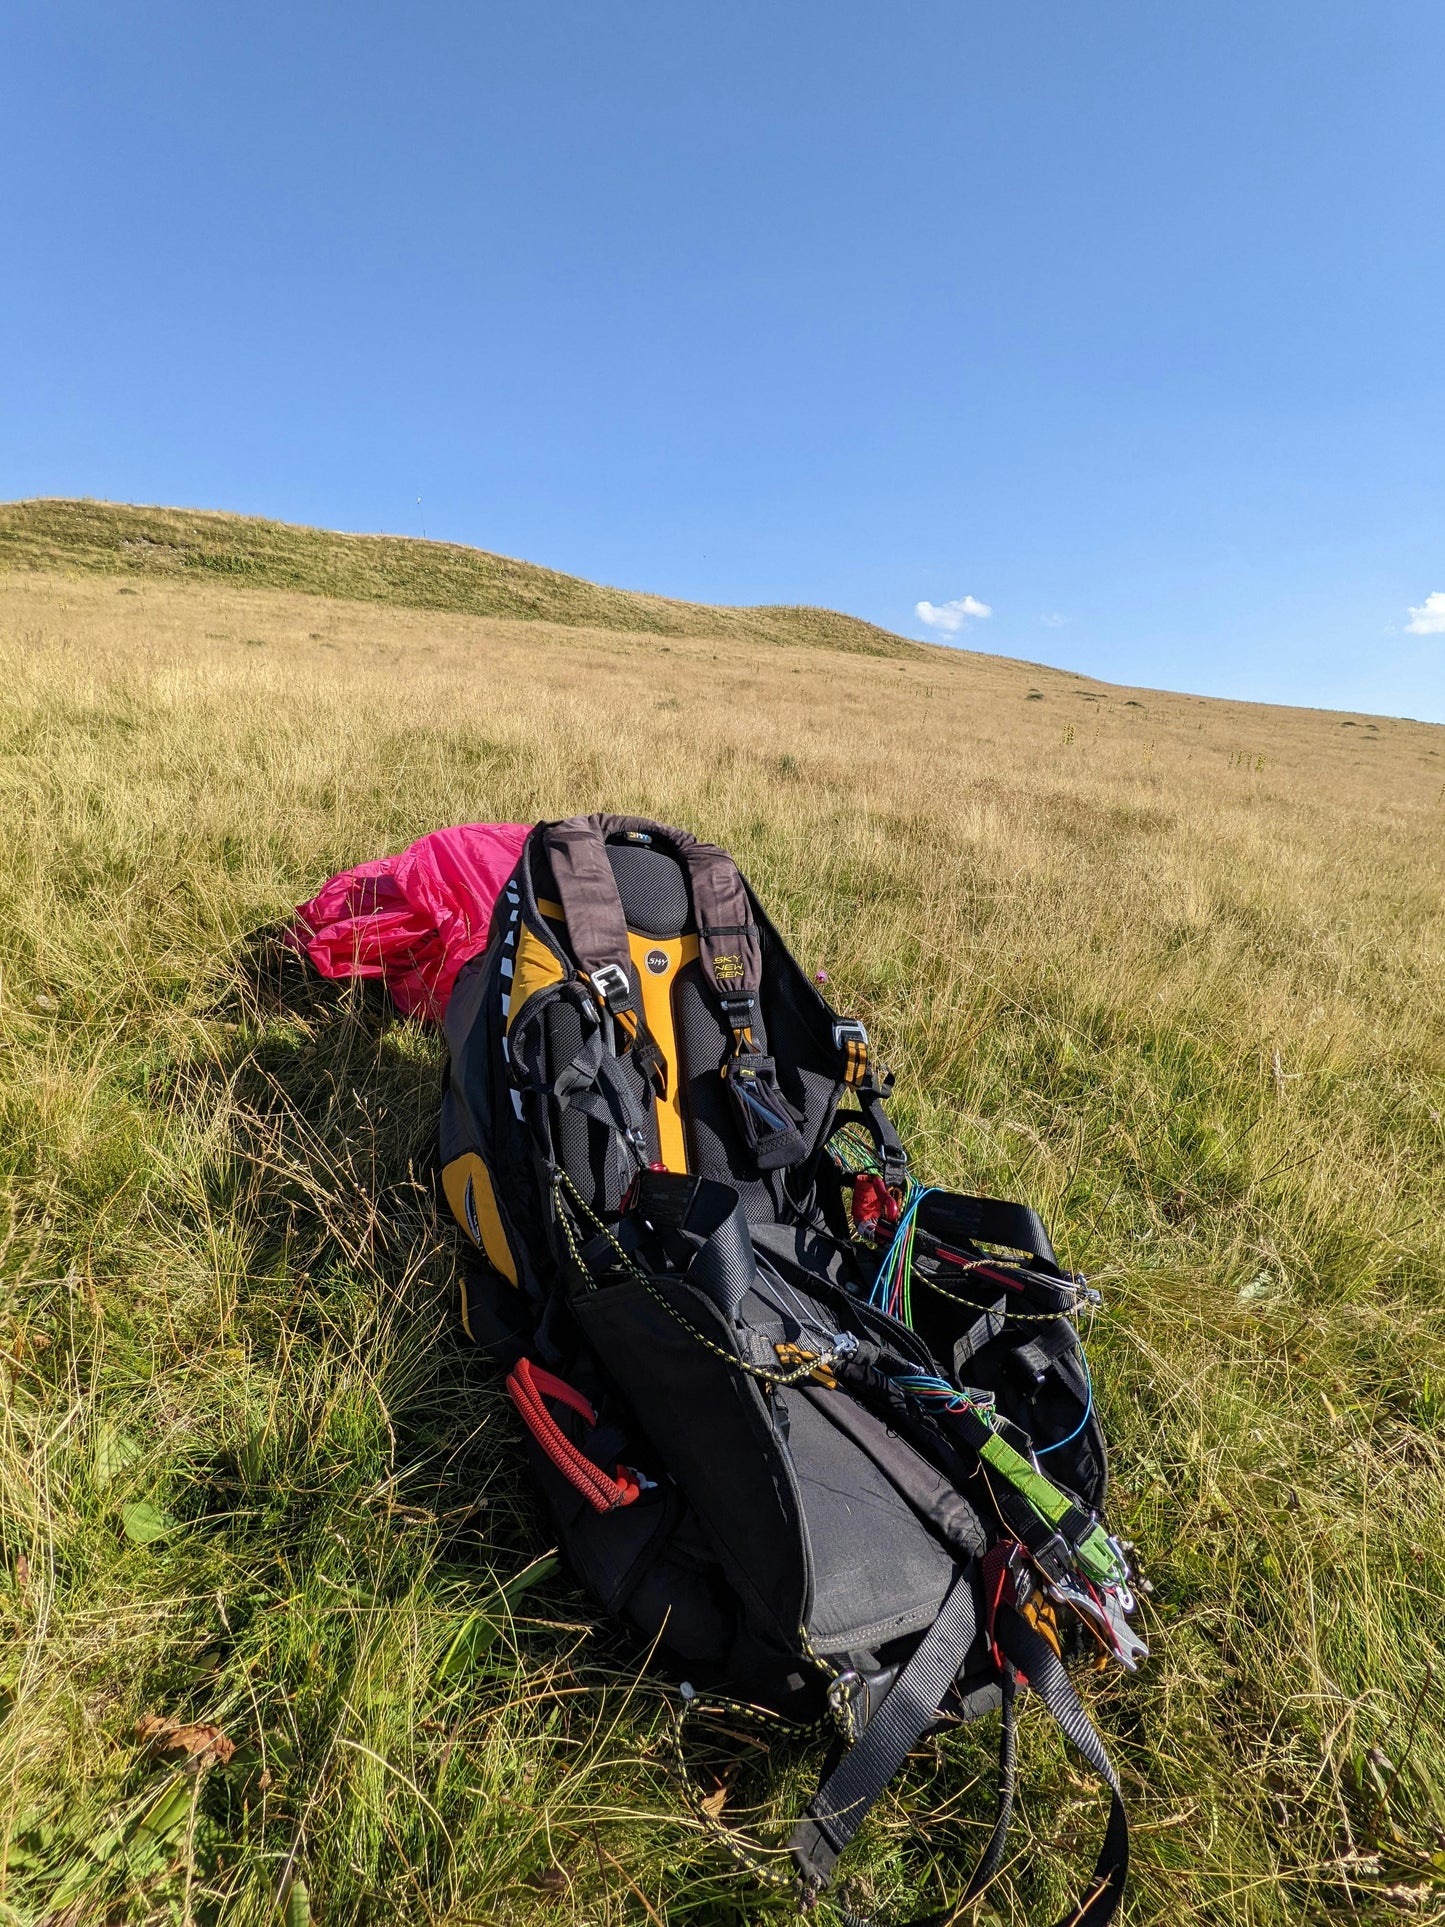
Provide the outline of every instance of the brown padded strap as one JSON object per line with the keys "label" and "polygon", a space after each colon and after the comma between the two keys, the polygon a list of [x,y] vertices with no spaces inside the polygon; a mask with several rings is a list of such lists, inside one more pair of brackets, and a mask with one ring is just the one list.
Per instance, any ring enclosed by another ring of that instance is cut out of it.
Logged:
{"label": "brown padded strap", "polygon": [[728,853],[714,846],[696,843],[686,854],[699,933],[700,962],[711,987],[721,997],[758,996],[763,971],[759,931],[750,918],[746,891],[736,865]]}
{"label": "brown padded strap", "polygon": [[746,891],[736,865],[726,850],[701,842],[689,832],[631,816],[593,814],[546,825],[543,834],[573,949],[588,976],[611,963],[627,973],[630,959],[625,918],[604,845],[610,836],[640,833],[670,846],[688,871],[693,907],[698,925],[700,963],[712,990],[721,998],[756,997],[761,983],[761,945],[758,930],[750,919]]}
{"label": "brown padded strap", "polygon": [[579,817],[547,826],[542,834],[567,926],[568,939],[580,965],[589,976],[609,965],[621,970],[629,982],[630,955],[627,929],[616,882],[597,825],[606,818]]}

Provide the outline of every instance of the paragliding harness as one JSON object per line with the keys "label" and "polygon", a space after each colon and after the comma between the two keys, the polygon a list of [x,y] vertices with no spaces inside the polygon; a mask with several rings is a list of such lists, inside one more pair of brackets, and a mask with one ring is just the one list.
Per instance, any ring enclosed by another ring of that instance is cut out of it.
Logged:
{"label": "paragliding harness", "polygon": [[1133,1670],[1146,1649],[1134,1631],[1127,1552],[1105,1525],[1106,1449],[1074,1320],[1098,1298],[1061,1267],[1033,1210],[918,1184],[884,1109],[892,1081],[875,1066],[863,1025],[838,1016],[800,970],[726,852],[644,818],[598,815],[537,825],[496,905],[487,949],[460,973],[445,1020],[451,1060],[441,1119],[443,1189],[472,1246],[463,1271],[463,1325],[502,1365],[563,1550],[601,1606],[636,1629],[683,1685],[681,1722],[713,1690],[800,1721],[832,1716],[841,1742],[790,1842],[784,1871],[737,1846],[759,1872],[811,1902],[908,1753],[939,1724],[1002,1711],[998,1818],[964,1898],[978,1894],[1001,1867],[1013,1790],[1016,1689],[1027,1682],[1110,1793],[1105,1842],[1068,1927],[1101,1927],[1115,1915],[1128,1871],[1128,1829],[1116,1774],[1067,1672],[1087,1657]]}

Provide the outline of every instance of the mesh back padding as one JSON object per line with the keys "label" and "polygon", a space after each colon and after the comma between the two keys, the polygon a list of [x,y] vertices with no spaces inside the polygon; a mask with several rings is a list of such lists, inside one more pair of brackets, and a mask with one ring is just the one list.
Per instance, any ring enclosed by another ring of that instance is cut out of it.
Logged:
{"label": "mesh back padding", "polygon": [[668,852],[640,845],[617,843],[606,847],[627,925],[639,934],[659,938],[673,938],[694,927],[685,872]]}
{"label": "mesh back padding", "polygon": [[806,1068],[789,1054],[778,1058],[778,1074],[780,1088],[795,1110],[804,1114],[799,1129],[811,1150],[833,1118],[837,1087],[836,1080],[827,1074]]}
{"label": "mesh back padding", "polygon": [[694,1171],[699,1175],[732,1183],[740,1191],[748,1219],[773,1216],[772,1192],[756,1171],[735,1119],[734,1102],[719,1071],[731,1047],[731,1034],[697,964],[694,960],[679,972],[672,997],[682,1059],[682,1101]]}

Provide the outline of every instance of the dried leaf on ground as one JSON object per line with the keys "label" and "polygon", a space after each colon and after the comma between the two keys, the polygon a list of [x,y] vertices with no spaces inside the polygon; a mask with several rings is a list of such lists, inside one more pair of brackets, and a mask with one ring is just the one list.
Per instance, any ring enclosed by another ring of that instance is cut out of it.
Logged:
{"label": "dried leaf on ground", "polygon": [[135,1737],[152,1757],[158,1759],[179,1754],[201,1766],[228,1763],[235,1753],[235,1744],[217,1726],[209,1724],[188,1724],[151,1713],[136,1724]]}

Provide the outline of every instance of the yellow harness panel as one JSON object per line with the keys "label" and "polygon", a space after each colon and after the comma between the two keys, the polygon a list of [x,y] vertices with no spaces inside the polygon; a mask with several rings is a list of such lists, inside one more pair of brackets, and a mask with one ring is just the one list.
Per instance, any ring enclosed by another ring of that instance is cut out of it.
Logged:
{"label": "yellow harness panel", "polygon": [[679,969],[698,955],[699,946],[696,934],[667,939],[652,938],[629,931],[629,945],[632,962],[639,980],[645,1024],[667,1067],[667,1097],[655,1101],[660,1158],[670,1172],[685,1173],[688,1169],[681,1096],[680,1062],[673,1011],[673,989]]}
{"label": "yellow harness panel", "polygon": [[468,1152],[448,1163],[442,1171],[443,1190],[454,1215],[475,1243],[480,1245],[493,1267],[515,1285],[517,1281],[517,1272],[502,1226],[488,1169],[479,1154]]}
{"label": "yellow harness panel", "polygon": [[565,974],[563,965],[545,943],[525,926],[521,932],[516,951],[506,1026],[508,1033],[525,1002],[537,991],[549,985],[561,982]]}

